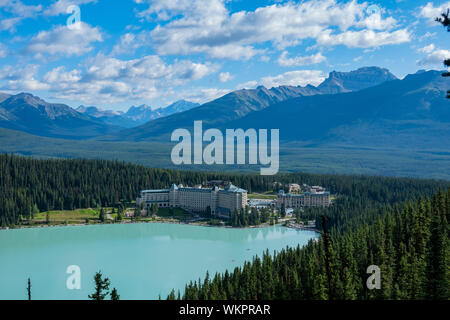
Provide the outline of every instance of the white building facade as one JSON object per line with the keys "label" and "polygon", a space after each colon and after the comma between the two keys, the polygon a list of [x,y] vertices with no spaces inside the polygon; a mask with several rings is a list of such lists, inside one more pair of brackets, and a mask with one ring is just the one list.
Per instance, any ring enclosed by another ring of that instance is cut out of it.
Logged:
{"label": "white building facade", "polygon": [[226,217],[230,217],[234,211],[244,209],[247,203],[247,191],[230,184],[224,189],[216,187],[210,188],[199,188],[185,187],[181,185],[177,186],[173,184],[170,189],[146,190],[141,191],[140,197],[136,201],[137,205],[143,205],[147,208],[151,207],[154,203],[160,207],[179,207],[191,212],[206,212],[209,206],[212,215]]}
{"label": "white building facade", "polygon": [[277,207],[281,208],[284,203],[285,208],[294,208],[292,209],[303,207],[326,207],[330,205],[330,194],[328,191],[314,192],[306,192],[302,194],[295,194],[285,193],[281,189],[277,196]]}

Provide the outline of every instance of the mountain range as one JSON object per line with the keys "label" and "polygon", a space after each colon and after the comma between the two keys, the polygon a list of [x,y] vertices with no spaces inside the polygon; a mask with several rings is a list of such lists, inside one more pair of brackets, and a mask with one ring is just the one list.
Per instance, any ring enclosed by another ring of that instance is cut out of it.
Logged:
{"label": "mountain range", "polygon": [[126,113],[108,110],[103,110],[93,106],[86,107],[82,106],[74,109],[64,104],[46,102],[42,99],[29,93],[22,93],[15,95],[11,95],[4,93],[0,93],[0,127],[10,129],[21,131],[40,136],[68,139],[88,139],[113,133],[126,128],[130,128],[163,116],[169,115],[175,112],[180,112],[198,106],[197,104],[182,100],[176,102],[165,108],[161,108],[153,110],[148,106],[131,107]]}
{"label": "mountain range", "polygon": [[304,87],[284,86],[268,89],[262,86],[249,90],[245,89],[234,91],[222,97],[187,111],[175,114],[149,122],[141,126],[122,131],[112,136],[112,140],[131,140],[135,141],[150,140],[162,136],[166,138],[175,128],[192,128],[194,120],[203,120],[204,127],[224,127],[228,123],[254,113],[256,114],[269,106],[295,98],[328,94],[332,92],[348,92],[360,90],[386,82],[397,78],[386,69],[374,67],[366,67],[348,73],[340,72],[332,72],[326,80],[317,87],[310,85]]}
{"label": "mountain range", "polygon": [[120,129],[119,127],[110,126],[94,121],[89,117],[78,112],[66,105],[60,104],[49,103],[34,95],[27,93],[22,93],[10,96],[0,103],[0,127],[27,132],[36,135],[72,139],[76,139],[91,138],[99,135],[111,133]]}
{"label": "mountain range", "polygon": [[227,124],[231,128],[280,128],[280,140],[301,143],[327,143],[366,146],[400,147],[407,148],[435,148],[444,147],[450,150],[450,101],[444,97],[449,82],[437,71],[428,71],[406,76],[403,80],[394,80],[372,87],[358,91],[331,95],[304,96],[284,101],[270,106],[259,112],[250,114]]}
{"label": "mountain range", "polygon": [[146,105],[130,108],[126,113],[81,106],[75,110],[66,105],[49,103],[31,94],[23,93],[16,95],[0,94],[0,129],[0,145],[0,152],[15,152],[28,155],[59,157],[87,157],[119,159],[160,167],[174,167],[170,160],[170,135],[177,127],[192,130],[194,120],[203,120],[204,130],[211,127],[220,129],[255,128],[280,129],[280,168],[285,171],[294,170],[305,170],[313,172],[342,172],[437,177],[450,178],[450,109],[450,100],[446,99],[446,91],[450,85],[448,79],[442,77],[440,71],[420,71],[399,80],[386,69],[374,67],[368,67],[349,72],[332,72],[319,86],[286,86],[237,90],[202,105],[181,101],[165,108],[152,110]]}
{"label": "mountain range", "polygon": [[87,115],[95,120],[105,124],[129,128],[141,125],[147,122],[176,113],[182,112],[193,108],[199,106],[199,104],[183,100],[179,100],[168,106],[163,108],[152,109],[151,107],[145,104],[138,106],[131,106],[127,112],[107,110],[103,110],[94,106],[84,107],[86,106],[80,106],[75,110],[86,115]]}

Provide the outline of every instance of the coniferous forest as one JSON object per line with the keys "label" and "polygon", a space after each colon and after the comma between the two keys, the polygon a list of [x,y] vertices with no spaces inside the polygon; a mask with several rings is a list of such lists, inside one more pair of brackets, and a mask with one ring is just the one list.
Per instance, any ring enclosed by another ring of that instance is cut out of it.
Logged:
{"label": "coniferous forest", "polygon": [[[182,296],[172,291],[167,299],[208,300],[220,299],[241,300],[293,299],[320,300],[388,299],[419,299],[448,300],[450,296],[450,230],[448,222],[450,210],[450,189],[445,193],[440,190],[431,198],[421,198],[415,203],[407,202],[401,210],[397,208],[385,209],[370,225],[361,222],[353,231],[325,233],[318,242],[312,241],[305,247],[287,248],[274,255],[266,252],[262,258],[258,257],[229,273],[217,274],[211,278],[208,273],[203,281],[193,282],[187,285]],[[379,266],[381,273],[380,290],[369,290],[366,285],[368,277],[367,268],[372,265]]]}
{"label": "coniferous forest", "polygon": [[[304,219],[315,219],[318,226],[326,218],[326,231],[318,241],[311,241],[307,246],[300,248],[288,248],[277,253],[267,253],[262,257],[255,257],[253,261],[224,274],[206,275],[204,279],[188,284],[183,293],[172,292],[168,298],[201,299],[450,299],[450,230],[448,225],[450,208],[450,181],[368,176],[336,175],[320,175],[300,173],[285,173],[274,176],[261,176],[257,174],[239,174],[183,171],[156,169],[115,161],[93,160],[45,160],[0,154],[0,225],[4,227],[18,225],[21,220],[32,217],[34,213],[50,210],[67,210],[103,206],[112,206],[122,201],[130,202],[136,198],[142,189],[169,187],[173,182],[188,185],[198,184],[208,180],[227,180],[251,192],[262,192],[273,189],[273,183],[302,183],[325,186],[336,198],[329,208],[306,209],[301,214]],[[372,264],[381,268],[381,290],[367,290],[366,281],[369,276],[366,268]]]}

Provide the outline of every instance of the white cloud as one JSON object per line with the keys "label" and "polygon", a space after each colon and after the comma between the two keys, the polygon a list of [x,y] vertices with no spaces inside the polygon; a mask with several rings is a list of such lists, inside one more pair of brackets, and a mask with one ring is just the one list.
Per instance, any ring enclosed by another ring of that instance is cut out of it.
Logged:
{"label": "white cloud", "polygon": [[326,57],[324,57],[319,51],[319,53],[308,56],[301,57],[301,56],[294,57],[290,58],[287,57],[288,53],[287,51],[283,51],[278,60],[279,65],[282,66],[286,67],[295,66],[302,66],[306,65],[317,64],[326,61]]}
{"label": "white cloud", "polygon": [[425,6],[421,7],[420,10],[419,16],[428,19],[430,23],[436,23],[435,20],[436,18],[441,16],[442,13],[448,11],[446,10],[450,8],[450,1],[435,7],[433,3],[432,2],[428,2]]}
{"label": "white cloud", "polygon": [[233,79],[235,77],[233,76],[228,72],[223,72],[219,74],[219,80],[224,83]]}
{"label": "white cloud", "polygon": [[[380,12],[370,13],[366,11],[368,4],[355,1],[340,3],[334,0],[304,1],[299,3],[289,2],[258,8],[254,11],[239,11],[231,14],[226,8],[223,0],[204,1],[200,0],[155,0],[150,2],[147,9],[138,13],[138,16],[151,20],[165,21],[150,32],[152,44],[159,54],[166,55],[205,53],[214,58],[226,58],[238,60],[247,60],[265,51],[255,47],[270,42],[277,48],[281,49],[298,44],[305,39],[315,39],[322,45],[332,45],[341,44],[351,47],[375,47],[400,43],[410,41],[408,29],[391,30],[396,27],[397,21],[392,17],[383,18]],[[348,38],[356,37],[355,42]]]}
{"label": "white cloud", "polygon": [[16,26],[24,19],[32,17],[40,13],[42,9],[42,5],[25,5],[22,1],[18,0],[0,0],[0,11],[4,11],[8,13],[11,17],[6,18],[2,18],[0,22],[0,31],[7,30],[11,32],[16,32]]}
{"label": "white cloud", "polygon": [[437,34],[436,32],[432,33],[430,32],[426,32],[425,34],[419,37],[419,41],[421,42],[427,39],[431,38],[435,38]]}
{"label": "white cloud", "polygon": [[177,100],[183,99],[194,102],[201,103],[205,103],[214,100],[223,96],[231,91],[227,89],[209,88],[197,88],[190,90],[186,91],[186,90],[176,93]]}
{"label": "white cloud", "polygon": [[37,79],[36,78],[39,67],[38,65],[27,65],[21,68],[16,67],[8,66],[3,67],[0,71],[0,79],[2,82],[0,89],[16,91],[22,91],[27,90],[31,91],[40,90],[45,90],[49,89],[49,85]]}
{"label": "white cloud", "polygon": [[238,88],[245,88],[249,89],[254,88],[260,85],[269,88],[276,87],[284,85],[293,86],[304,86],[309,84],[316,86],[325,80],[325,76],[322,71],[318,70],[297,70],[288,72],[275,76],[264,77],[257,81],[250,81],[245,83],[238,86]]}
{"label": "white cloud", "polygon": [[426,56],[420,60],[417,61],[417,65],[423,67],[431,67],[441,68],[441,70],[444,66],[443,63],[445,59],[450,59],[450,52],[449,50],[434,48],[436,47],[432,44],[430,45],[425,47],[418,50],[419,52],[427,54],[426,55]]}
{"label": "white cloud", "polygon": [[44,11],[44,15],[52,16],[56,16],[62,14],[67,14],[67,8],[72,5],[74,5],[81,6],[79,5],[90,3],[97,2],[97,0],[58,0],[53,3],[45,10]]}
{"label": "white cloud", "polygon": [[331,34],[330,30],[323,32],[318,38],[318,44],[325,46],[329,46],[344,45],[350,48],[371,48],[403,43],[410,42],[411,38],[410,32],[404,28],[393,32],[376,32],[372,30],[352,31],[348,31],[337,34]]}
{"label": "white cloud", "polygon": [[131,33],[127,33],[121,36],[119,41],[113,48],[112,52],[113,54],[132,53],[138,48],[140,47],[142,43],[141,41],[137,41],[136,36],[135,34]]}
{"label": "white cloud", "polygon": [[[143,100],[148,101],[160,97],[171,95],[176,95],[175,88],[193,81],[198,80],[216,71],[218,66],[208,63],[198,63],[187,60],[176,61],[172,64],[165,63],[160,57],[153,55],[146,56],[137,59],[123,60],[99,54],[95,57],[86,60],[81,68],[69,70],[62,66],[57,67],[49,71],[39,81],[37,75],[39,67],[35,65],[29,65],[25,68],[18,70],[11,66],[3,68],[0,72],[0,88],[19,91],[26,90],[46,90],[53,93],[55,98],[79,101],[88,104],[96,104],[100,101],[104,103],[113,103],[132,100]],[[201,97],[211,96],[224,92],[219,90],[214,93],[207,89],[201,89],[197,99],[201,101]]]}
{"label": "white cloud", "polygon": [[92,51],[92,43],[103,41],[102,35],[100,31],[97,27],[92,27],[81,21],[78,28],[71,28],[62,25],[54,27],[54,28],[48,31],[41,31],[30,40],[24,51],[27,53],[34,54],[38,57],[48,54],[52,55],[61,54],[66,56],[79,55]]}
{"label": "white cloud", "polygon": [[430,44],[430,45],[424,47],[418,50],[419,52],[426,53],[430,53],[434,51],[435,50],[435,46],[434,44]]}

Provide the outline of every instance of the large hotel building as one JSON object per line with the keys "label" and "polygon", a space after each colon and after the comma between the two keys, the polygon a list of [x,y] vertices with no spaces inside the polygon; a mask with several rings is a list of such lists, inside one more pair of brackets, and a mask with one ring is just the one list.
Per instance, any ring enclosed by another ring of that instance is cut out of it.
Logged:
{"label": "large hotel building", "polygon": [[300,194],[296,194],[286,193],[282,190],[278,193],[277,200],[277,205],[279,208],[284,204],[286,208],[313,207],[326,207],[330,205],[330,193],[322,188],[317,186],[313,186],[315,187],[310,187],[308,191]]}
{"label": "large hotel building", "polygon": [[247,191],[231,184],[222,189],[216,186],[212,188],[203,188],[183,187],[182,185],[176,186],[174,183],[169,189],[149,190],[143,190],[137,200],[137,205],[143,205],[148,208],[154,203],[161,207],[179,207],[191,212],[205,212],[209,206],[213,215],[225,217],[230,217],[234,211],[244,209],[247,204]]}

